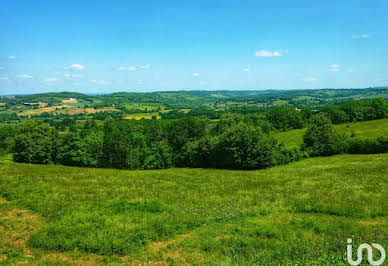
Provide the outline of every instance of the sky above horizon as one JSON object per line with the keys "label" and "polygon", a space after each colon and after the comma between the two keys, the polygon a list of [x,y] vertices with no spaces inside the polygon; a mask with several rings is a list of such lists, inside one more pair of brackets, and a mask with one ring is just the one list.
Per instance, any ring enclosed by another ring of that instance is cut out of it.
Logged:
{"label": "sky above horizon", "polygon": [[388,85],[388,0],[335,0],[319,1],[303,0],[239,1],[223,0],[172,1],[148,0],[83,1],[13,0],[2,2],[0,10],[0,95],[11,94],[69,91],[89,93],[103,93],[119,91],[131,91],[136,92],[174,90],[225,90],[307,89],[320,88],[362,88]]}

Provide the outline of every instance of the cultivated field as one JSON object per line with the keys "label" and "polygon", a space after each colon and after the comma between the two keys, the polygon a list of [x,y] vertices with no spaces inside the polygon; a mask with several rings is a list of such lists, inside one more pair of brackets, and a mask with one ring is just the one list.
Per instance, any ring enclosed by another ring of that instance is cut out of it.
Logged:
{"label": "cultivated field", "polygon": [[39,115],[46,112],[51,112],[60,111],[65,109],[72,108],[72,106],[68,105],[61,105],[57,106],[45,107],[41,108],[28,110],[20,113],[17,115],[24,116],[35,115]]}
{"label": "cultivated field", "polygon": [[346,264],[345,255],[346,241],[350,236],[356,245],[366,242],[388,246],[388,154],[372,155],[346,155],[308,159],[287,165],[254,171],[242,171],[199,169],[176,169],[141,171],[133,171],[106,169],[94,169],[47,165],[18,164],[4,158],[0,162],[0,261],[5,264],[24,262],[55,265],[59,263],[91,263],[202,264],[263,264],[271,262],[275,264],[297,263],[302,264]]}

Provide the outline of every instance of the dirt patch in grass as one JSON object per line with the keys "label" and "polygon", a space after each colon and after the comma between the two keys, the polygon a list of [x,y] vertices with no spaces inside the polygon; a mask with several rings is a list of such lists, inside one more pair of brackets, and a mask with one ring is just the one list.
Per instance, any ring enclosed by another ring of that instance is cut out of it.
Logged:
{"label": "dirt patch in grass", "polygon": [[188,265],[193,259],[198,263],[205,261],[199,251],[190,251],[182,247],[182,242],[187,239],[191,239],[194,237],[190,232],[186,234],[180,235],[172,239],[167,241],[163,241],[153,242],[149,244],[149,248],[151,249],[154,254],[160,254],[164,261],[158,261],[163,265],[168,264],[172,261],[179,265]]}
{"label": "dirt patch in grass", "polygon": [[188,234],[180,235],[175,238],[168,241],[162,241],[154,242],[150,243],[149,248],[150,246],[151,250],[156,251],[154,252],[161,250],[159,249],[165,248],[170,245],[178,243],[184,239],[192,237],[191,236],[191,234],[189,232]]}
{"label": "dirt patch in grass", "polygon": [[[41,217],[28,210],[13,208],[0,211],[0,262],[8,263],[8,259],[10,264],[23,263],[35,262],[39,264],[43,262],[64,262],[72,264],[85,265],[90,265],[94,264],[95,259],[85,260],[83,258],[77,259],[73,259],[62,253],[53,253],[45,255],[41,257],[37,257],[33,250],[27,247],[27,242],[30,236],[41,228],[43,222]],[[7,202],[6,200],[0,198],[0,204],[3,204]],[[17,254],[17,258],[15,263],[15,254]],[[93,254],[93,258],[98,256]]]}
{"label": "dirt patch in grass", "polygon": [[388,221],[360,221],[359,223],[365,226],[371,226],[384,225],[388,225]]}
{"label": "dirt patch in grass", "polygon": [[[70,252],[54,252],[42,254],[42,250],[37,250],[31,249],[26,245],[30,236],[39,230],[42,226],[44,224],[41,216],[37,215],[30,211],[16,208],[9,209],[5,208],[0,211],[0,264],[35,264],[33,265],[48,264],[59,265],[63,264],[86,265],[84,266],[105,264],[104,256],[92,253],[80,256],[75,255]],[[157,260],[144,263],[129,256],[116,256],[116,264],[139,265],[165,265],[170,264],[165,261]],[[3,198],[0,198],[0,206],[9,202]],[[185,238],[187,235],[183,235],[177,238]],[[180,254],[174,254],[177,256]]]}

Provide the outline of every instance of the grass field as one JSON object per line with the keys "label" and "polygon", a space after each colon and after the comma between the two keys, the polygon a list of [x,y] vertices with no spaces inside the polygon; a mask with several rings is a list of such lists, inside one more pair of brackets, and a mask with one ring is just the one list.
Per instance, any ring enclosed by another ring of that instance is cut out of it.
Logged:
{"label": "grass field", "polygon": [[[388,136],[388,119],[381,119],[379,120],[365,121],[363,122],[347,123],[335,125],[338,133],[346,134],[350,135],[352,134],[357,137],[370,138],[375,138],[381,136]],[[298,129],[289,131],[276,133],[275,136],[279,141],[284,143],[287,148],[295,148],[299,147],[303,142],[303,135],[307,129]]]}
{"label": "grass field", "polygon": [[345,264],[346,239],[351,237],[356,245],[363,243],[378,243],[388,248],[388,154],[372,155],[342,155],[330,157],[308,159],[287,165],[263,170],[249,171],[216,170],[208,169],[178,169],[129,171],[108,169],[94,169],[47,165],[16,164],[5,158],[0,159],[0,259],[4,264],[24,262],[50,265],[82,263],[177,264],[264,264],[268,263],[281,264]]}

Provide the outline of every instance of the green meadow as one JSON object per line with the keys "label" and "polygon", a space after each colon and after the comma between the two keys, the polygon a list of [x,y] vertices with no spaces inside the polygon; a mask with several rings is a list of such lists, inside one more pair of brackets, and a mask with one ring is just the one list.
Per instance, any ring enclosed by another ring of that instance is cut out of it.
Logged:
{"label": "green meadow", "polygon": [[361,243],[378,243],[388,248],[388,154],[371,155],[343,155],[307,159],[287,165],[262,170],[246,171],[203,169],[127,170],[82,168],[51,165],[17,164],[4,157],[0,162],[0,263],[7,264],[25,263],[53,265],[64,264],[170,264],[174,265],[189,264],[237,265],[256,264],[346,264],[346,239],[352,238],[355,246]]}
{"label": "green meadow", "polygon": [[[388,136],[388,119],[378,119],[380,120],[375,120],[359,122],[339,124],[335,125],[337,132],[342,134],[346,134],[350,136],[364,138],[376,138],[382,136]],[[303,135],[307,129],[299,129],[276,133],[275,136],[279,142],[283,142],[286,148],[298,148],[303,142]]]}

